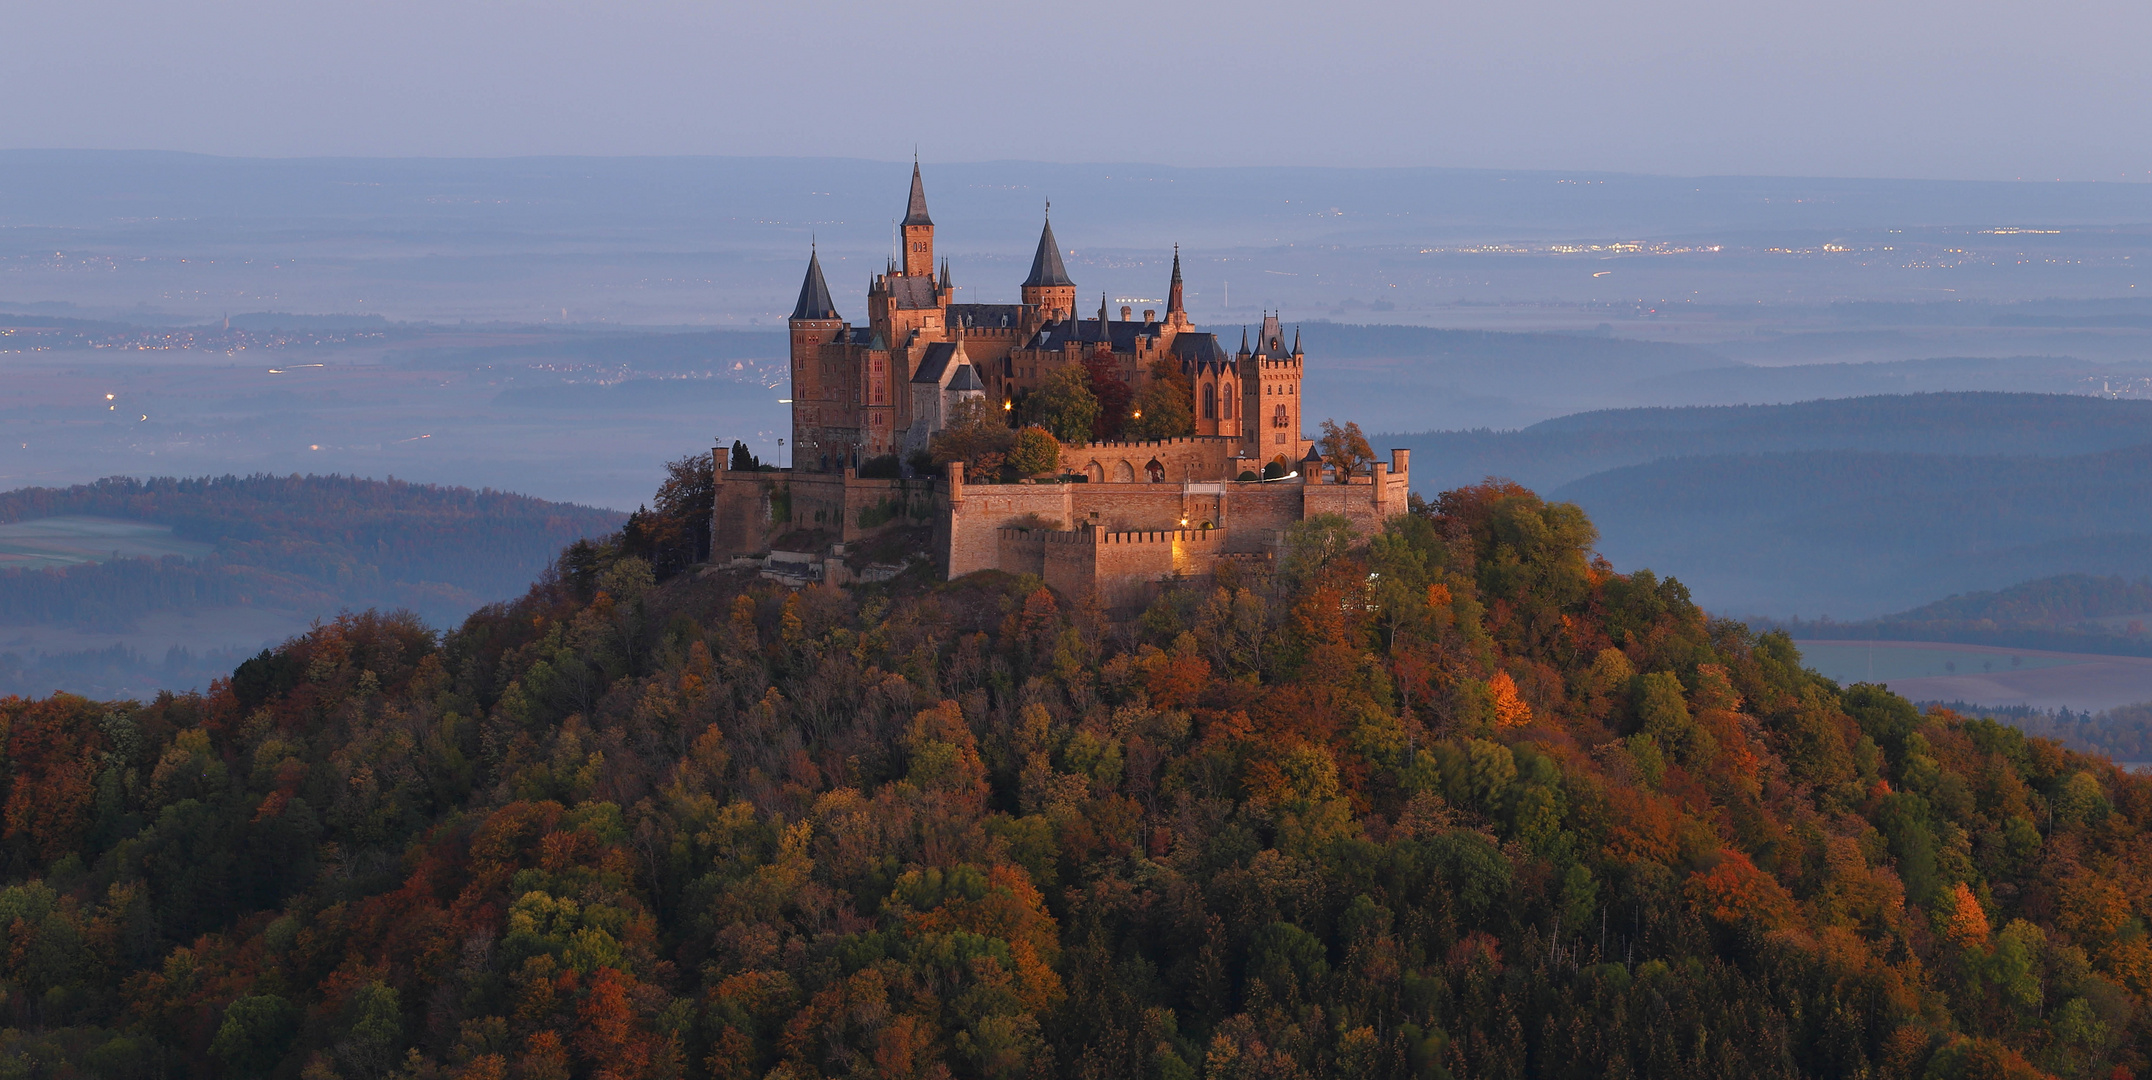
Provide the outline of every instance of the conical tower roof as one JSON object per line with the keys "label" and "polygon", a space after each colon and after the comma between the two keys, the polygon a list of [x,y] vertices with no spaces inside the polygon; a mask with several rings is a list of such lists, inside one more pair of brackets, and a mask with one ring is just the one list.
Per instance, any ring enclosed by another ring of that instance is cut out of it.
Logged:
{"label": "conical tower roof", "polygon": [[811,249],[810,261],[795,308],[790,319],[841,319],[834,307],[833,301],[818,260],[818,255]]}
{"label": "conical tower roof", "polygon": [[1074,282],[1068,276],[1053,233],[1049,218],[1045,223],[1029,276],[1021,284],[1025,287],[1073,286]]}
{"label": "conical tower roof", "polygon": [[906,216],[902,222],[903,226],[932,226],[933,224],[928,212],[919,165],[915,162]]}

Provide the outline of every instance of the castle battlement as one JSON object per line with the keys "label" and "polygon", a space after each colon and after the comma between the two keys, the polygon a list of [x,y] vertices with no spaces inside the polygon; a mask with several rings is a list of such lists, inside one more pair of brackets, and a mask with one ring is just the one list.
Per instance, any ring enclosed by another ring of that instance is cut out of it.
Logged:
{"label": "castle battlement", "polygon": [[1023,543],[1090,546],[1120,546],[1218,543],[1222,531],[1215,529],[1194,529],[1114,531],[1092,529],[1060,530],[1005,528],[996,531],[1000,543]]}

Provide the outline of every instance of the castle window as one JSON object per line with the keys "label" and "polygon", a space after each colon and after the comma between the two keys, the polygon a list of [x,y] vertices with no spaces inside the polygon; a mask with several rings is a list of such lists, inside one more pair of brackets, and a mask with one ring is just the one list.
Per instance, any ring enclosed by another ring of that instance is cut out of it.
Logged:
{"label": "castle window", "polygon": [[1234,415],[1233,389],[1231,384],[1225,384],[1222,389],[1221,396],[1221,417],[1230,420]]}
{"label": "castle window", "polygon": [[1287,407],[1282,403],[1276,406],[1273,418],[1273,427],[1278,428],[1284,428],[1288,426]]}
{"label": "castle window", "polygon": [[1216,391],[1213,385],[1206,383],[1202,388],[1202,415],[1204,419],[1216,419]]}

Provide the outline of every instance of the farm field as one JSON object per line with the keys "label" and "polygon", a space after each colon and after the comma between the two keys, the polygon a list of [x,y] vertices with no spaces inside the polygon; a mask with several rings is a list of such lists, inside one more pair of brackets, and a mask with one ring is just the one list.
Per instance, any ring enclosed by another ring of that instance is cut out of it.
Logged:
{"label": "farm field", "polygon": [[0,525],[0,568],[47,569],[97,562],[120,557],[160,558],[171,554],[193,559],[211,553],[213,545],[174,538],[170,526],[118,519],[83,516],[61,516]]}
{"label": "farm field", "polygon": [[1996,707],[2018,705],[2092,712],[2152,700],[2152,659],[1926,642],[1797,640],[1806,665],[1841,683],[1878,682],[1915,701],[1960,701]]}

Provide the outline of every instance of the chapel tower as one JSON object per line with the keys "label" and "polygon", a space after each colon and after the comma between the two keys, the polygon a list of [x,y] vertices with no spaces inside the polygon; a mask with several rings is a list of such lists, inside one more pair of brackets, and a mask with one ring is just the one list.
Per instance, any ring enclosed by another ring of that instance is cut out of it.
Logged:
{"label": "chapel tower", "polygon": [[934,272],[934,224],[928,212],[919,164],[915,161],[906,215],[901,224],[903,273],[907,276],[931,278]]}

